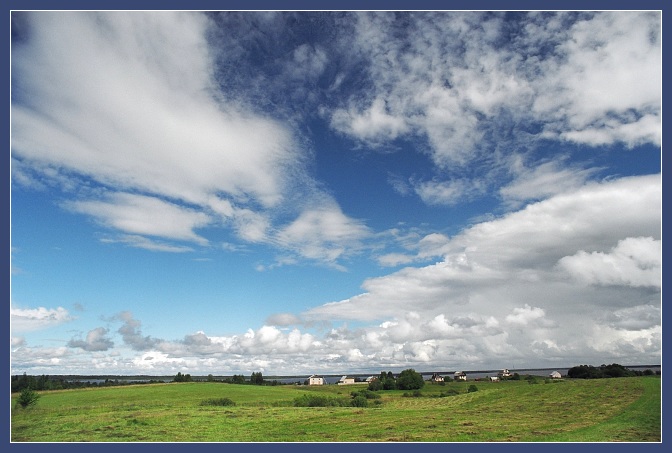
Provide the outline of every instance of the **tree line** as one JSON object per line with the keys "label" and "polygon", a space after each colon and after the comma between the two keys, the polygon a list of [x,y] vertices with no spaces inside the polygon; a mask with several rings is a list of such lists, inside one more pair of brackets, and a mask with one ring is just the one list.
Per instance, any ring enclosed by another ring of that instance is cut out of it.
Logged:
{"label": "tree line", "polygon": [[650,369],[642,371],[629,369],[619,364],[613,363],[614,364],[607,365],[603,364],[598,367],[587,365],[581,365],[573,367],[568,370],[567,377],[571,378],[590,379],[621,377],[648,376],[656,374]]}
{"label": "tree line", "polygon": [[159,383],[164,381],[151,379],[140,381],[132,381],[107,378],[101,381],[93,380],[72,379],[59,376],[52,376],[46,375],[34,376],[23,373],[23,375],[11,375],[11,393],[20,392],[25,389],[36,390],[34,391],[73,389],[91,387],[100,387]]}

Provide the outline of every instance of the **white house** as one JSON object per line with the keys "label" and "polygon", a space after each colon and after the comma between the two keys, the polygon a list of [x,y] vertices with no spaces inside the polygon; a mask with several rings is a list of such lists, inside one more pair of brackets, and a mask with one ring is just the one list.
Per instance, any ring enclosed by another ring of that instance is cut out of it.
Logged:
{"label": "white house", "polygon": [[311,375],[308,379],[309,382],[307,383],[310,385],[324,385],[324,381],[323,377],[315,375]]}
{"label": "white house", "polygon": [[498,377],[502,378],[507,377],[511,377],[512,375],[508,369],[504,369],[498,372]]}
{"label": "white house", "polygon": [[559,379],[563,376],[560,375],[562,374],[557,371],[554,371],[548,375],[552,379]]}
{"label": "white house", "polygon": [[338,385],[344,385],[355,384],[355,378],[353,377],[346,376],[342,376],[340,380],[338,381]]}
{"label": "white house", "polygon": [[433,382],[444,382],[444,377],[436,373],[435,373],[431,376],[430,380]]}
{"label": "white house", "polygon": [[459,380],[467,381],[467,374],[461,371],[456,371],[454,374],[454,380],[458,381]]}
{"label": "white house", "polygon": [[366,383],[370,383],[374,381],[378,380],[378,376],[368,376],[365,381]]}

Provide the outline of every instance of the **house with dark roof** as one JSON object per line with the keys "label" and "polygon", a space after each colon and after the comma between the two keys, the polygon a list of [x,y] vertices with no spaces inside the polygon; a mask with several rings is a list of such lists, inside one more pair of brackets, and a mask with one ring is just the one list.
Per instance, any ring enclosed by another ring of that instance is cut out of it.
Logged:
{"label": "house with dark roof", "polygon": [[444,382],[444,377],[438,374],[439,373],[435,373],[431,376],[430,381],[433,382]]}
{"label": "house with dark roof", "polygon": [[322,376],[315,375],[311,375],[308,379],[308,384],[311,385],[323,385],[325,384],[324,379]]}

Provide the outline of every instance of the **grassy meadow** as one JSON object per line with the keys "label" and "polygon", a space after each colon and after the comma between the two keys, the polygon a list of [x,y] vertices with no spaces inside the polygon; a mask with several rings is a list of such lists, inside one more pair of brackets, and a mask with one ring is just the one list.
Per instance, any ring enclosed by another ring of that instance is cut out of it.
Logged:
{"label": "grassy meadow", "polygon": [[[400,390],[379,392],[381,399],[369,400],[369,407],[294,407],[294,399],[303,395],[318,394],[349,399],[350,392],[366,388],[366,384],[314,386],[263,386],[200,382],[153,384],[40,392],[41,397],[35,406],[24,409],[13,404],[17,396],[13,394],[11,413],[11,442],[613,442],[661,442],[661,378],[654,376],[611,379],[540,381],[533,385],[526,381],[480,382],[447,382],[443,385],[426,383],[419,396],[410,397]],[[201,405],[205,400],[229,398],[235,406],[217,406]],[[468,392],[469,385],[476,385],[478,391]],[[445,397],[453,388],[458,394]]]}

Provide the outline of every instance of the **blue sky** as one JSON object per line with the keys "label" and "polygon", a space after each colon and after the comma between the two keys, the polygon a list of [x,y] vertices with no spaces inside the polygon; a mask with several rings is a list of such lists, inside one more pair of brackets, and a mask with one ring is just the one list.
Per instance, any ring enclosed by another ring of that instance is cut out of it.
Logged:
{"label": "blue sky", "polygon": [[661,12],[219,12],[15,12],[13,13],[11,60],[11,372],[35,374],[251,374],[294,374],[473,369],[661,363],[661,289],[661,122]]}

